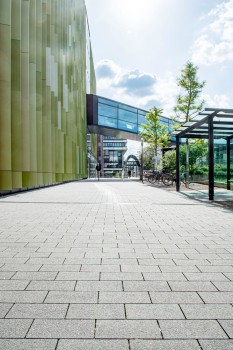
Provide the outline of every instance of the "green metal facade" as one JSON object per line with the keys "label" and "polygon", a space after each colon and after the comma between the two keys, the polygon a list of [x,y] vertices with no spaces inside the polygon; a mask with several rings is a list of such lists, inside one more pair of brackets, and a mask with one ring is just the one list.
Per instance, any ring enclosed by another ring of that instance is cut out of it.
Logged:
{"label": "green metal facade", "polygon": [[[87,83],[91,93],[95,93],[95,77],[89,38],[89,33],[84,0],[0,0],[0,147],[0,191],[37,187],[87,177],[86,122],[86,101]],[[87,66],[89,66],[89,84],[87,80]]]}

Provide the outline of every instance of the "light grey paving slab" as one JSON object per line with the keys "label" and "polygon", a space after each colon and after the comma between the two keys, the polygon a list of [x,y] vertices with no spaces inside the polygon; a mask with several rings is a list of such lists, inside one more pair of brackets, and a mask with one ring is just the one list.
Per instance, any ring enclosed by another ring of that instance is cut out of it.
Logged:
{"label": "light grey paving slab", "polygon": [[130,305],[132,304],[127,304],[126,307],[126,315],[127,319],[149,319],[153,320],[158,319],[184,319],[184,316],[178,305],[172,304],[136,304]]}
{"label": "light grey paving slab", "polygon": [[97,272],[59,272],[56,278],[56,280],[65,280],[63,281],[70,280],[96,280],[98,281],[100,277],[100,274]]}
{"label": "light grey paving slab", "polygon": [[184,263],[184,266],[180,265],[181,266],[172,266],[163,265],[159,266],[160,270],[163,272],[184,272],[182,273],[191,272],[200,272],[196,266],[188,265],[187,267]]}
{"label": "light grey paving slab", "polygon": [[10,279],[14,274],[14,272],[0,271],[0,282],[1,280]]}
{"label": "light grey paving slab", "polygon": [[232,303],[233,305],[233,292],[200,292],[198,293],[204,301],[206,303]]}
{"label": "light grey paving slab", "polygon": [[226,291],[233,292],[233,282],[231,281],[227,282],[223,281],[219,282],[218,281],[214,281],[213,283],[217,288],[220,291]]}
{"label": "light grey paving slab", "polygon": [[31,264],[29,265],[34,264],[63,264],[63,263],[65,259],[63,258],[29,258],[26,263],[27,264]]}
{"label": "light grey paving slab", "polygon": [[213,320],[161,320],[159,322],[163,335],[165,339],[205,339],[211,339],[227,338],[227,336],[220,326],[217,321]]}
{"label": "light grey paving slab", "polygon": [[88,292],[68,291],[50,291],[47,296],[45,302],[46,303],[97,303],[98,293],[98,292],[91,291],[93,292]]}
{"label": "light grey paving slab", "polygon": [[27,339],[0,339],[0,350],[55,350],[57,344],[57,340],[53,339],[52,340],[40,339],[35,340]]}
{"label": "light grey paving slab", "polygon": [[0,291],[0,302],[20,303],[42,303],[44,300],[46,296],[47,292],[45,291]]}
{"label": "light grey paving slab", "polygon": [[95,321],[89,320],[35,320],[32,325],[27,335],[27,338],[86,338],[94,338],[94,333]]}
{"label": "light grey paving slab", "polygon": [[145,280],[155,280],[172,281],[185,281],[187,280],[183,274],[181,273],[175,273],[177,272],[171,273],[149,273],[143,272],[143,277],[144,275]]}
{"label": "light grey paving slab", "polygon": [[89,340],[72,340],[64,339],[66,340],[60,339],[58,345],[57,350],[111,350],[129,350],[129,345],[127,340],[103,340],[99,339]]}
{"label": "light grey paving slab", "polygon": [[115,305],[113,304],[72,304],[69,308],[66,318],[69,319],[125,319],[125,315],[124,306],[120,304]]}
{"label": "light grey paving slab", "polygon": [[83,264],[81,268],[81,272],[120,272],[120,265],[85,265]]}
{"label": "light grey paving slab", "polygon": [[84,259],[79,258],[73,259],[75,258],[66,258],[64,262],[64,264],[73,265],[71,264],[80,265],[85,264],[83,265],[90,264],[92,265],[95,264],[93,265],[97,264],[95,265],[101,264],[101,260],[100,258],[96,259],[89,259],[91,258],[87,259],[83,258]]}
{"label": "light grey paving slab", "polygon": [[74,291],[75,286],[76,282],[74,281],[31,281],[29,285],[27,286],[26,290],[47,290],[47,291],[51,290],[70,291]]}
{"label": "light grey paving slab", "polygon": [[202,299],[200,297],[197,293],[193,292],[175,292],[172,291],[168,292],[149,292],[149,293],[151,297],[152,303],[166,303],[171,304],[188,303],[194,303],[196,304],[203,303]]}
{"label": "light grey paving slab", "polygon": [[231,339],[227,340],[200,340],[200,344],[201,344],[203,350],[233,350],[233,340],[229,340]]}
{"label": "light grey paving slab", "polygon": [[64,265],[55,265],[49,264],[50,265],[43,264],[40,270],[41,271],[53,271],[60,272],[58,271],[69,272],[79,272],[81,268],[81,265],[73,265],[75,264],[70,265],[66,264],[68,265],[62,264]]}
{"label": "light grey paving slab", "polygon": [[0,306],[0,318],[4,318],[8,311],[9,311],[13,304],[7,303],[1,303]]}
{"label": "light grey paving slab", "polygon": [[0,338],[24,338],[31,324],[32,324],[32,320],[28,320],[18,319],[17,320],[11,319],[0,319]]}
{"label": "light grey paving slab", "polygon": [[175,266],[175,264],[173,260],[171,259],[138,259],[139,264],[142,265],[157,265],[155,266],[162,265],[171,265]]}
{"label": "light grey paving slab", "polygon": [[169,284],[172,290],[175,291],[217,291],[217,288],[211,282],[207,281],[189,281],[185,282],[181,281],[169,281]]}
{"label": "light grey paving slab", "polygon": [[122,272],[117,273],[113,272],[111,273],[101,273],[101,275],[100,279],[104,281],[105,280],[113,281],[115,280],[119,281],[128,280],[143,280],[143,277],[141,273],[137,273],[129,272],[130,273],[124,272],[126,273]]}
{"label": "light grey paving slab", "polygon": [[170,288],[167,282],[165,281],[123,281],[124,291],[132,291],[136,292],[145,291],[170,291]]}
{"label": "light grey paving slab", "polygon": [[145,292],[99,292],[99,303],[151,303],[149,296],[149,294]]}
{"label": "light grey paving slab", "polygon": [[120,281],[77,281],[77,283],[75,289],[77,291],[122,291],[122,282]]}
{"label": "light grey paving slab", "polygon": [[136,258],[126,259],[122,259],[118,258],[120,259],[102,259],[102,264],[117,265],[117,264],[122,265],[138,265],[138,260]]}
{"label": "light grey paving slab", "polygon": [[226,265],[214,266],[210,265],[212,266],[197,266],[200,271],[203,272],[209,272],[213,273],[214,272],[220,272],[222,273],[227,272],[233,272],[233,266],[229,265],[230,266]]}
{"label": "light grey paving slab", "polygon": [[51,305],[47,304],[15,304],[7,315],[6,318],[22,318],[20,319],[29,318],[34,318],[32,319],[40,318],[44,319],[65,318],[66,312],[68,308],[68,304],[55,304]]}
{"label": "light grey paving slab", "polygon": [[115,338],[117,333],[118,339],[133,339],[131,338],[137,339],[144,338],[142,339],[150,338],[155,339],[161,338],[161,334],[158,326],[157,321],[149,320],[151,321],[145,320],[97,320],[96,329],[96,338]]}
{"label": "light grey paving slab", "polygon": [[233,338],[233,319],[229,319],[231,320],[219,320],[219,322],[227,334],[230,338]]}
{"label": "light grey paving slab", "polygon": [[17,280],[54,280],[57,274],[56,272],[27,272],[19,271],[21,272],[16,272],[12,279]]}
{"label": "light grey paving slab", "polygon": [[32,271],[39,271],[40,267],[41,269],[42,264],[31,265],[21,264],[4,264],[1,268],[0,270],[3,271],[14,271],[12,272],[19,271],[25,271],[29,272]]}
{"label": "light grey paving slab", "polygon": [[228,279],[221,273],[204,273],[198,272],[200,273],[184,273],[184,274],[189,281],[227,281]]}
{"label": "light grey paving slab", "polygon": [[29,281],[25,281],[7,280],[0,280],[0,290],[12,290],[10,291],[24,290],[27,286],[29,283]]}
{"label": "light grey paving slab", "polygon": [[196,340],[130,340],[130,349],[133,350],[188,350],[186,349],[193,350],[200,350],[200,346]]}
{"label": "light grey paving slab", "polygon": [[121,271],[124,272],[142,272],[160,272],[160,270],[158,266],[152,265],[124,265],[122,266],[121,267]]}
{"label": "light grey paving slab", "polygon": [[233,308],[231,305],[219,304],[204,304],[200,305],[194,304],[180,304],[181,308],[184,313],[186,318],[189,319],[232,319],[233,317]]}

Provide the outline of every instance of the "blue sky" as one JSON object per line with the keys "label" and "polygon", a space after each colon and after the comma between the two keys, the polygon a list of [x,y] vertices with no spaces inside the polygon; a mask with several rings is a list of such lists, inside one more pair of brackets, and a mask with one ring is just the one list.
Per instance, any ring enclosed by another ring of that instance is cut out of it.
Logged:
{"label": "blue sky", "polygon": [[176,97],[179,92],[176,82],[182,68],[189,59],[199,66],[198,73],[200,80],[206,80],[206,85],[203,91],[203,97],[206,102],[205,107],[233,107],[233,0],[90,0],[86,0],[93,54],[97,78],[97,94],[143,108],[148,109],[154,106],[164,109],[163,115],[172,116]]}

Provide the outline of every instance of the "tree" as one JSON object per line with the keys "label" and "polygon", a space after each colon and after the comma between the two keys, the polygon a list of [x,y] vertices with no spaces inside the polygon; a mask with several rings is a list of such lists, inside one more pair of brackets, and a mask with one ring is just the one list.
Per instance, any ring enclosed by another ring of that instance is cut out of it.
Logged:
{"label": "tree", "polygon": [[[185,66],[181,71],[181,74],[177,81],[178,86],[180,86],[184,93],[178,95],[176,104],[174,108],[175,113],[178,120],[184,122],[189,122],[193,116],[199,112],[203,109],[204,101],[200,101],[200,95],[205,85],[205,81],[200,82],[197,76],[198,67],[193,64],[192,62],[188,61]],[[187,138],[186,140],[186,172],[187,180],[189,177],[189,143]],[[188,182],[186,185],[188,186]]]}
{"label": "tree", "polygon": [[145,117],[145,118],[148,122],[149,123],[141,124],[142,129],[143,129],[140,133],[141,136],[144,140],[146,142],[153,148],[155,160],[157,162],[158,151],[159,147],[165,147],[167,146],[169,141],[168,128],[160,122],[160,115],[164,112],[160,109],[153,107]]}

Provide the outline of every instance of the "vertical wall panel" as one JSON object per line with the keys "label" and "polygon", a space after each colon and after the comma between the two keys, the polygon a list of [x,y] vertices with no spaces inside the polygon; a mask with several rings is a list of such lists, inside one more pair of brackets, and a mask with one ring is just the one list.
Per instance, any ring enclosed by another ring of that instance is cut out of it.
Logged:
{"label": "vertical wall panel", "polygon": [[[0,191],[22,188],[28,188],[81,178],[87,176],[86,155],[86,41],[90,37],[86,33],[86,14],[84,0],[0,0],[0,96],[1,100],[0,109]],[[95,79],[93,70],[91,81],[92,93],[95,93]],[[89,52],[91,62],[88,66],[93,67],[91,52]]]}

